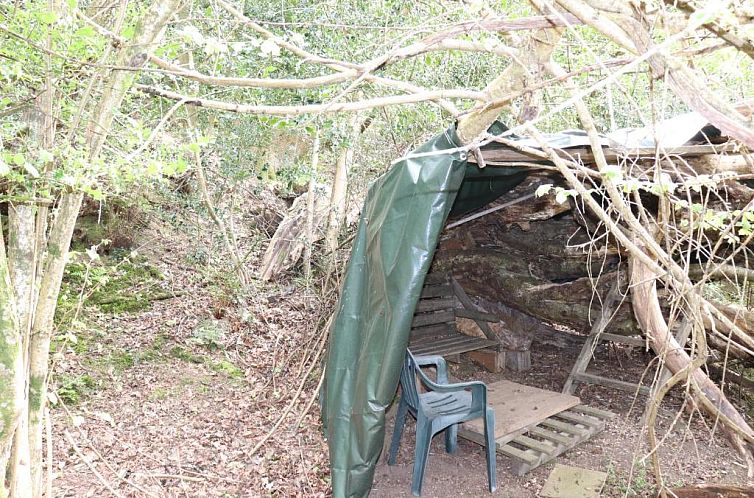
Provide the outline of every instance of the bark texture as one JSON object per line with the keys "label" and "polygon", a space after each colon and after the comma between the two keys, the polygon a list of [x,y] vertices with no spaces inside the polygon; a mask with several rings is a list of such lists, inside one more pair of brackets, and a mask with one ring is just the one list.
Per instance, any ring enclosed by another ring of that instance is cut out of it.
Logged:
{"label": "bark texture", "polygon": [[[494,301],[542,321],[564,325],[583,333],[588,333],[592,322],[599,317],[602,297],[606,295],[613,280],[609,272],[617,270],[617,257],[590,260],[586,254],[565,252],[566,245],[586,242],[588,238],[570,215],[543,221],[529,221],[525,218],[514,223],[511,217],[520,215],[525,208],[516,205],[513,213],[508,212],[508,208],[455,229],[442,241],[436,255],[434,264],[436,269],[450,271],[468,293],[478,298]],[[639,329],[627,302],[621,306],[608,327],[610,332],[625,335],[636,334]]]}

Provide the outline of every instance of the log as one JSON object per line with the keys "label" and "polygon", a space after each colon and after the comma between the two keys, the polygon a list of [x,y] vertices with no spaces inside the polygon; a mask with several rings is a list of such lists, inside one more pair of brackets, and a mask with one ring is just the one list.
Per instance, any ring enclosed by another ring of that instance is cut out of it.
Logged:
{"label": "log", "polygon": [[711,375],[717,380],[721,382],[723,381],[728,384],[733,383],[745,388],[753,392],[754,392],[754,381],[740,374],[734,372],[728,369],[724,369],[716,365],[708,364],[707,367]]}
{"label": "log", "polygon": [[[307,193],[296,198],[284,219],[277,228],[265,252],[259,271],[259,278],[264,281],[268,281],[296,264],[302,255],[306,244],[306,239],[305,235],[307,214]],[[324,223],[328,209],[328,189],[321,186],[314,189],[316,196],[314,203],[315,217],[317,226],[313,227],[312,242],[322,239],[324,235]]]}
{"label": "log", "polygon": [[[507,270],[556,282],[563,282],[590,275],[597,275],[603,267],[613,268],[618,261],[618,257],[610,257],[605,261],[601,260],[590,262],[586,254],[569,254],[564,251],[567,246],[590,242],[572,216],[539,221],[525,219],[528,229],[522,230],[519,226],[510,226],[514,219],[510,217],[509,208],[449,232],[438,249],[438,258],[453,257],[458,252],[505,259],[504,265]],[[518,225],[523,219],[518,219]]]}
{"label": "log", "polygon": [[[518,250],[473,249],[464,251],[439,251],[435,259],[435,267],[448,269],[470,296],[495,301],[544,322],[563,325],[581,333],[586,333],[590,328],[592,320],[599,316],[600,299],[593,299],[595,290],[602,296],[606,296],[612,275],[605,275],[597,282],[585,275],[573,279],[574,274],[587,272],[577,263],[569,262],[554,256],[549,265],[545,257],[531,259]],[[608,327],[611,332],[623,335],[634,335],[638,329],[630,307],[625,304],[620,308]]]}
{"label": "log", "polygon": [[531,353],[530,349],[525,351],[505,351],[505,367],[515,372],[523,372],[531,369]]}
{"label": "log", "polygon": [[675,488],[669,490],[672,494],[678,498],[754,498],[754,488],[741,486],[729,485],[706,484]]}
{"label": "log", "polygon": [[[735,358],[743,361],[745,364],[750,365],[754,362],[754,358],[746,348],[745,345],[739,344],[734,336],[730,334],[730,328],[718,320],[714,323],[716,330],[727,337],[731,337],[730,341],[713,334],[708,334],[708,340],[711,346],[729,357]],[[754,338],[754,313],[744,308],[712,301],[709,303],[722,313],[750,337]],[[708,331],[712,328],[712,324],[708,316],[704,315],[704,322],[705,327]]]}

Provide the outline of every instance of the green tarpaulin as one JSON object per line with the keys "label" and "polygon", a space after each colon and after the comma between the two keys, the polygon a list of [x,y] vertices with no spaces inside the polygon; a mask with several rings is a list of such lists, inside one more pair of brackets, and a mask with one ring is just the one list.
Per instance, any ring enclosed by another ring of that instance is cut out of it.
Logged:
{"label": "green tarpaulin", "polygon": [[473,210],[493,200],[519,183],[527,174],[518,168],[489,168],[482,170],[466,162],[466,153],[452,150],[460,146],[453,127],[444,133],[435,137],[393,166],[371,186],[364,205],[330,337],[325,386],[322,395],[323,418],[330,451],[332,488],[335,497],[362,497],[368,495],[371,488],[375,466],[383,448],[386,411],[395,396],[414,311],[442,229],[452,208],[454,214]]}

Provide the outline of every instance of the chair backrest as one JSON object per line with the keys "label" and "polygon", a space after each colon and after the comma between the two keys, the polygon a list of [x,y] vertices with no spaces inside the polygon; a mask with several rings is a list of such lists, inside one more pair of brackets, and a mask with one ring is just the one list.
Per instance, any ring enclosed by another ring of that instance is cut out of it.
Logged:
{"label": "chair backrest", "polygon": [[419,387],[416,378],[418,367],[411,352],[407,350],[402,371],[400,380],[401,384],[403,398],[414,411],[418,411],[420,407],[419,400]]}

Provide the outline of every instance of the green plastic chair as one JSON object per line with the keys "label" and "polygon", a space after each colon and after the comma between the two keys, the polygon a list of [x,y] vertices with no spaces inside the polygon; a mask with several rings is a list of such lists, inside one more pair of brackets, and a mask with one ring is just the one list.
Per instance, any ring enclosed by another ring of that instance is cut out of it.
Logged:
{"label": "green plastic chair", "polygon": [[[395,465],[397,451],[399,447],[407,411],[417,420],[415,456],[412,481],[412,492],[414,496],[420,496],[431,441],[434,435],[445,430],[445,438],[446,452],[453,454],[457,448],[457,432],[459,423],[483,417],[484,421],[488,478],[490,493],[496,490],[496,464],[493,409],[487,406],[487,396],[486,385],[481,382],[468,382],[448,384],[446,361],[440,356],[415,356],[408,350],[401,375],[401,384],[402,392],[398,409],[388,460],[388,465]],[[433,382],[419,367],[434,365],[437,370],[437,381]],[[420,392],[416,379],[417,373],[428,392]]]}

